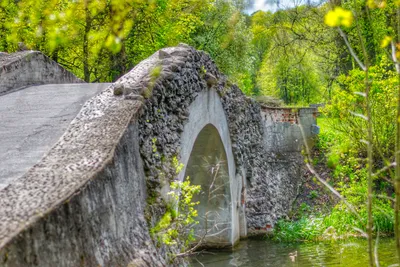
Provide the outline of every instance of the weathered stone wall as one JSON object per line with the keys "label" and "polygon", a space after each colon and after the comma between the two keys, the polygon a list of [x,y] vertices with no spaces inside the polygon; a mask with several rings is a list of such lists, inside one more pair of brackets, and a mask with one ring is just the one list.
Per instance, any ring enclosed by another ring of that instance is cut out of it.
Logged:
{"label": "weathered stone wall", "polygon": [[261,234],[270,231],[278,219],[286,216],[292,205],[297,195],[304,169],[304,161],[301,151],[304,149],[304,140],[310,148],[313,144],[315,134],[312,131],[312,125],[316,124],[317,109],[311,108],[274,108],[262,106],[261,113],[263,128],[262,148],[265,152],[260,157],[258,162],[254,166],[260,166],[255,175],[253,172],[250,182],[246,210],[249,234]]}
{"label": "weathered stone wall", "polygon": [[313,125],[316,125],[317,109],[315,108],[280,108],[262,107],[261,112],[265,129],[263,141],[264,140],[265,147],[268,151],[275,152],[301,152],[304,144],[304,138],[311,147],[314,135],[312,129]]}
{"label": "weathered stone wall", "polygon": [[[151,85],[151,71],[147,76],[139,77],[128,74],[116,84],[115,90],[124,94],[126,98],[137,98],[137,95],[146,95],[150,87],[153,95],[145,103],[143,115],[139,120],[141,147],[141,156],[144,162],[148,188],[153,195],[150,209],[151,226],[155,224],[165,211],[165,204],[160,190],[176,176],[174,167],[169,162],[174,157],[179,157],[181,149],[181,134],[189,116],[190,105],[200,92],[213,89],[219,94],[228,121],[228,125],[236,167],[236,176],[241,182],[241,186],[236,186],[240,191],[241,197],[240,210],[244,211],[245,193],[246,184],[248,184],[247,208],[253,209],[253,204],[270,216],[272,225],[280,217],[286,214],[289,200],[293,198],[293,194],[276,194],[273,190],[281,191],[286,189],[286,184],[281,184],[281,180],[274,180],[275,174],[269,171],[271,167],[267,164],[265,156],[267,152],[264,148],[263,140],[264,128],[261,112],[260,105],[252,99],[245,96],[237,86],[229,82],[227,78],[219,72],[212,59],[205,53],[198,51],[185,45],[174,48],[168,48],[162,50],[146,60],[145,67],[151,70],[158,66],[162,66],[162,71],[159,78]],[[259,180],[268,185],[268,190],[263,192],[270,193],[272,201],[268,203],[260,202],[253,202],[251,194],[251,187],[258,188],[257,184],[252,182]],[[250,227],[259,227],[257,221],[251,218],[254,214],[247,211],[247,219]],[[141,81],[138,86],[137,81]]]}
{"label": "weathered stone wall", "polygon": [[11,54],[1,53],[0,56],[0,95],[10,91],[12,91],[22,87],[44,84],[75,83],[82,83],[83,81],[41,53],[36,51],[24,51]]}
{"label": "weathered stone wall", "polygon": [[[242,177],[244,186],[245,210],[247,225],[247,230],[250,235],[266,232],[272,228],[278,219],[284,217],[291,208],[291,204],[296,196],[302,173],[302,166],[303,160],[300,153],[276,153],[274,149],[270,149],[274,146],[284,146],[277,143],[268,146],[264,139],[265,135],[269,135],[262,114],[261,106],[253,100],[245,96],[236,85],[231,85],[227,91],[226,85],[219,88],[221,94],[223,105],[227,113],[228,118],[233,150],[235,157],[237,169],[237,175]],[[283,134],[283,132],[275,132],[276,136]]]}

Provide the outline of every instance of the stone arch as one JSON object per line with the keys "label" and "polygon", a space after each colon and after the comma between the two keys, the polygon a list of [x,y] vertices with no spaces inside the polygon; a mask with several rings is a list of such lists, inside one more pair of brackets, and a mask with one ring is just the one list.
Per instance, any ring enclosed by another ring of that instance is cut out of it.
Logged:
{"label": "stone arch", "polygon": [[202,190],[200,194],[195,196],[193,200],[200,203],[197,207],[199,224],[196,227],[197,236],[201,237],[206,234],[206,244],[209,246],[231,246],[232,215],[231,194],[229,176],[229,171],[227,157],[222,141],[217,129],[211,124],[207,124],[200,132],[196,138],[187,165],[184,177],[189,177],[192,184],[201,186]]}
{"label": "stone arch", "polygon": [[[182,181],[187,175],[192,176],[198,162],[194,165],[196,152],[201,154],[200,158],[206,159],[209,156],[215,160],[222,157],[223,165],[222,169],[225,173],[224,183],[230,186],[224,188],[225,197],[229,200],[229,204],[223,207],[219,206],[214,209],[223,208],[224,210],[222,218],[230,218],[229,226],[224,226],[230,230],[226,230],[217,238],[212,238],[206,239],[206,246],[232,246],[240,239],[239,226],[239,214],[241,183],[240,177],[236,177],[236,168],[231,143],[227,119],[219,95],[214,89],[200,91],[189,107],[189,117],[185,125],[181,136],[180,155],[180,161],[184,166],[178,178]],[[207,141],[219,145],[215,155],[207,155],[211,148],[202,148],[202,145],[207,145]],[[194,177],[193,183],[202,182],[208,178],[204,172],[202,176]],[[218,223],[225,224],[229,223],[223,220]],[[204,202],[201,206],[204,208]]]}

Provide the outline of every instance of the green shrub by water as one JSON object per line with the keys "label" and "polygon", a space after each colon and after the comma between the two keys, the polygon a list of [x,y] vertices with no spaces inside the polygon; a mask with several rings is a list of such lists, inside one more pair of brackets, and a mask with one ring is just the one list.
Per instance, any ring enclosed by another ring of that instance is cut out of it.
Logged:
{"label": "green shrub by water", "polygon": [[[361,222],[357,217],[348,211],[339,204],[339,206],[333,208],[332,213],[325,215],[320,214],[311,216],[306,216],[306,215],[295,221],[281,220],[275,225],[273,239],[284,242],[313,241],[343,239],[351,237],[360,237],[364,236],[365,228],[367,220],[366,212],[364,211],[360,212],[361,218]],[[379,210],[375,209],[373,213],[374,223],[374,233],[377,234],[379,228],[379,235],[393,235],[393,219],[394,221],[393,209],[383,210]]]}
{"label": "green shrub by water", "polygon": [[[275,226],[273,239],[281,241],[309,241],[337,239],[359,236],[363,236],[366,230],[367,218],[366,204],[367,200],[367,172],[366,167],[356,150],[351,144],[350,137],[342,133],[335,130],[331,125],[335,123],[335,119],[321,118],[317,120],[321,128],[321,132],[316,146],[319,151],[325,155],[326,166],[331,169],[331,175],[329,183],[339,192],[356,211],[358,215],[351,212],[345,203],[340,202],[331,209],[331,211],[325,214],[314,214],[305,208],[300,209],[300,219],[294,221],[280,220]],[[394,213],[390,193],[392,189],[390,183],[385,183],[381,180],[377,178],[374,182],[373,212],[374,230],[374,234],[389,235],[393,235],[394,227]],[[312,192],[313,195],[318,196],[318,192]]]}
{"label": "green shrub by water", "polygon": [[273,237],[275,240],[287,242],[294,241],[317,240],[322,234],[324,230],[323,225],[323,218],[319,217],[313,217],[309,218],[303,217],[298,220],[294,222],[282,220],[278,221],[277,225],[275,227],[275,232]]}

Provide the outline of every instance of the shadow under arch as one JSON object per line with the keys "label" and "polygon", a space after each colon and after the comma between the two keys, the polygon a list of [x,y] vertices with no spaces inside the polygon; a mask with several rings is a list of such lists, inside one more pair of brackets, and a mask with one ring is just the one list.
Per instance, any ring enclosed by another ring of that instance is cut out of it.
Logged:
{"label": "shadow under arch", "polygon": [[194,197],[193,201],[199,201],[200,203],[197,207],[198,215],[197,219],[199,223],[195,228],[197,240],[203,238],[204,246],[217,247],[231,246],[232,224],[232,207],[228,160],[226,152],[218,130],[211,124],[206,124],[199,133],[194,142],[186,168],[184,177],[189,177],[192,184],[201,185],[202,189],[200,194]]}

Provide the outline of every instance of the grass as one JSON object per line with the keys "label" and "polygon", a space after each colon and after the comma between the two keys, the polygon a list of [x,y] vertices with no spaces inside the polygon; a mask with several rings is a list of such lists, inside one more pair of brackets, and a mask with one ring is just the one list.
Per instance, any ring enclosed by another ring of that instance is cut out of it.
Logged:
{"label": "grass", "polygon": [[[335,207],[330,214],[322,214],[306,215],[295,221],[281,220],[275,225],[273,239],[277,241],[286,242],[293,242],[316,241],[331,240],[346,239],[352,237],[363,237],[364,235],[367,218],[366,213],[361,215],[361,222],[357,217],[346,210],[339,207]],[[389,216],[383,212],[375,210],[374,213],[374,226],[375,224],[374,234],[376,235],[379,228],[379,234],[383,236],[393,236],[393,214]]]}
{"label": "grass", "polygon": [[324,230],[322,226],[323,222],[323,218],[319,217],[313,217],[309,218],[303,217],[298,220],[293,222],[291,221],[279,220],[275,227],[273,239],[279,241],[285,242],[304,241],[310,241],[317,240],[322,234]]}

